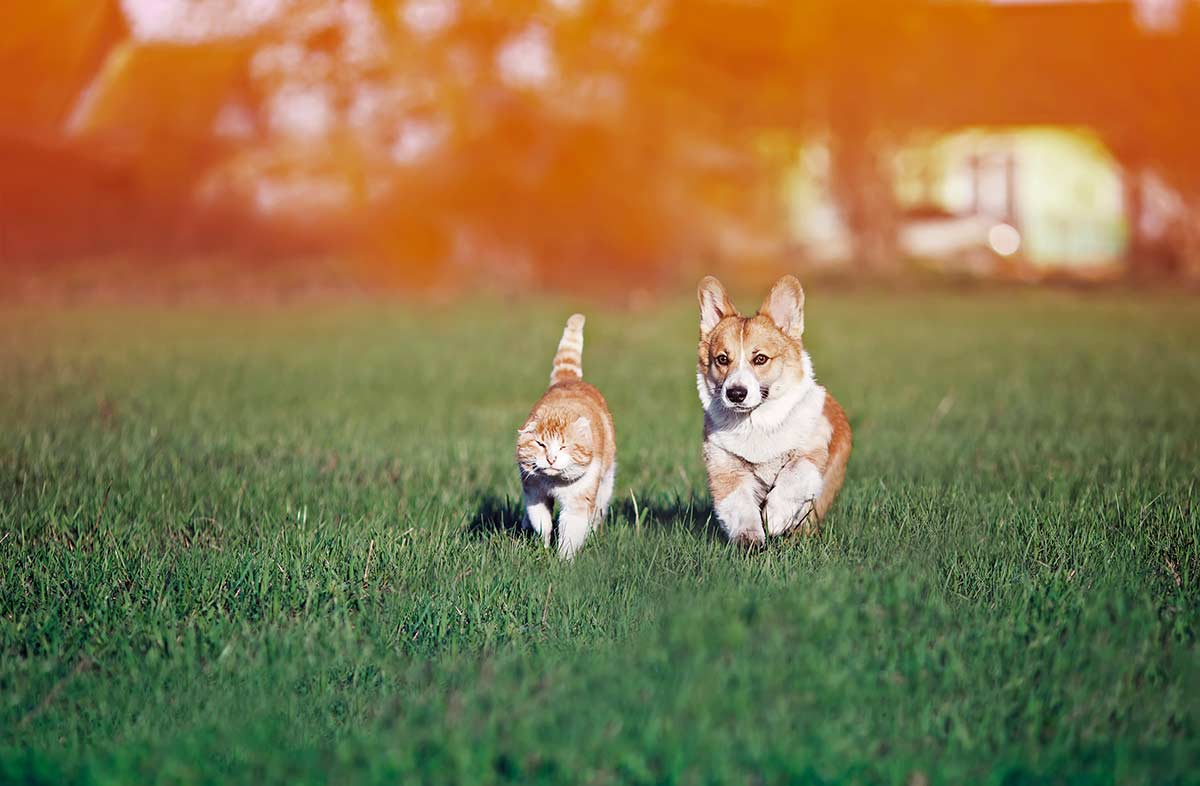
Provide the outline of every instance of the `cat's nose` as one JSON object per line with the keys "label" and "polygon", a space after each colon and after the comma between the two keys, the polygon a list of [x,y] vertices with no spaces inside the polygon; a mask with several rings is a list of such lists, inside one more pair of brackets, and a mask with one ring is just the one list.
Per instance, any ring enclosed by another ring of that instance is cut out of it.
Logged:
{"label": "cat's nose", "polygon": [[740,403],[746,400],[748,391],[746,387],[738,385],[728,387],[726,391],[726,396],[731,403]]}

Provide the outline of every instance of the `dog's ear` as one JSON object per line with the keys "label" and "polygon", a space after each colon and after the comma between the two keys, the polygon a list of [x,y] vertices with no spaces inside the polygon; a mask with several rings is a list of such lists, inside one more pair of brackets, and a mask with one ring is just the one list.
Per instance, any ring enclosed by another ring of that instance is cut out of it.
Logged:
{"label": "dog's ear", "polygon": [[759,313],[768,316],[780,330],[793,339],[800,340],[804,329],[804,291],[795,276],[789,274],[780,278],[774,285],[761,306]]}
{"label": "dog's ear", "polygon": [[726,317],[739,314],[730,300],[727,292],[719,280],[712,276],[707,276],[699,283],[697,292],[700,309],[700,322],[701,336],[709,333],[720,321]]}

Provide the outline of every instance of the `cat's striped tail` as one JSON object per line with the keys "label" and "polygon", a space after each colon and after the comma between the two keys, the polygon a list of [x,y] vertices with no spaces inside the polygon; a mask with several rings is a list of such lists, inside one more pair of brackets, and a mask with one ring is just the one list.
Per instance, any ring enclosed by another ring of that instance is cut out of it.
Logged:
{"label": "cat's striped tail", "polygon": [[563,382],[578,380],[582,379],[583,328],[586,318],[581,314],[574,314],[568,319],[554,358],[550,381],[551,385]]}

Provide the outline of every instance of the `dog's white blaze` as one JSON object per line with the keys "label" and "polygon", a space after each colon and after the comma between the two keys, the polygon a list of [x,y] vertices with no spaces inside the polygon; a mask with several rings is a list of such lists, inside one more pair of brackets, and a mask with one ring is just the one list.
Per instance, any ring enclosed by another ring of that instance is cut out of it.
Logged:
{"label": "dog's white blaze", "polygon": [[746,389],[747,393],[743,402],[738,402],[737,406],[752,408],[759,406],[762,401],[761,389],[757,378],[753,371],[745,350],[744,335],[739,336],[740,360],[737,369],[725,379],[722,390],[724,396],[730,387],[740,386]]}

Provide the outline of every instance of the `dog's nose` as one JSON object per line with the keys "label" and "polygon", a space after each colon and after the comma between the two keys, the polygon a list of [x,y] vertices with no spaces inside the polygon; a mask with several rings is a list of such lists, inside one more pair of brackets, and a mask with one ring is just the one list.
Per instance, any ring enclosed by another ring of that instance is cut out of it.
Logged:
{"label": "dog's nose", "polygon": [[746,398],[748,393],[747,388],[739,385],[731,386],[726,390],[726,397],[733,403],[742,403]]}

